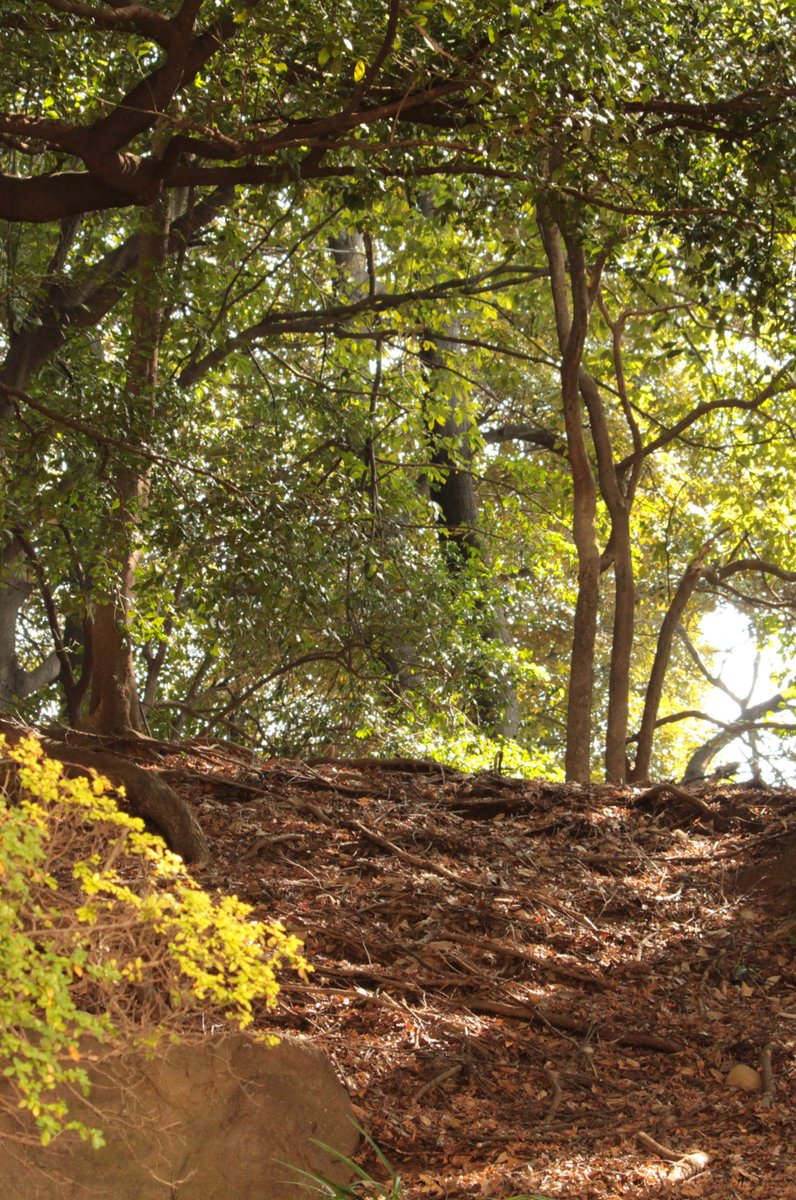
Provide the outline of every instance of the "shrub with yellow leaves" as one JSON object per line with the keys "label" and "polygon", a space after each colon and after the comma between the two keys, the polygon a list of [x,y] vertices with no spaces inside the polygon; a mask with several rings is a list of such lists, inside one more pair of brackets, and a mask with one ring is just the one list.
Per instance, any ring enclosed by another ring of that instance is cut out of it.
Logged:
{"label": "shrub with yellow leaves", "polygon": [[0,971],[0,1069],[11,1083],[17,1107],[31,1111],[43,1144],[68,1129],[101,1146],[102,1132],[71,1118],[64,1095],[70,1086],[88,1096],[90,1085],[85,1059],[96,1057],[98,1047],[154,1046],[165,1035],[231,1023],[243,1029],[252,1022],[256,1006],[273,1007],[278,991],[277,973],[284,968],[307,972],[299,941],[277,924],[251,920],[251,908],[233,896],[212,897],[195,883],[179,858],[145,830],[142,822],[118,809],[112,785],[104,778],[67,778],[61,764],[47,757],[34,737],[10,746],[0,735]]}

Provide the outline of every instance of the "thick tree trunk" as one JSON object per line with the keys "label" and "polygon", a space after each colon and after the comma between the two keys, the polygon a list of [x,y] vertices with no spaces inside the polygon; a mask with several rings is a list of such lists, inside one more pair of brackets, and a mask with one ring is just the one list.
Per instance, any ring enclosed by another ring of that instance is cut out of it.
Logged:
{"label": "thick tree trunk", "polygon": [[125,610],[119,602],[105,601],[95,607],[93,631],[93,657],[87,726],[97,733],[110,736],[144,731],[137,691],[131,647],[126,635],[127,623]]}
{"label": "thick tree trunk", "polygon": [[0,559],[0,708],[9,708],[19,701],[47,686],[57,678],[60,670],[60,663],[55,653],[48,654],[33,670],[26,670],[20,665],[17,650],[17,623],[20,612],[34,588],[17,565],[23,556],[23,549],[17,538],[12,538],[5,548]]}

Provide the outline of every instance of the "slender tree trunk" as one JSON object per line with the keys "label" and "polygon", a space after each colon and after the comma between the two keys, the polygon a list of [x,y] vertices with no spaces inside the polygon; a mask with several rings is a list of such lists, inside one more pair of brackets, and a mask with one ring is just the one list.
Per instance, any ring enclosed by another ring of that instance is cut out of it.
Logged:
{"label": "slender tree trunk", "polygon": [[612,523],[614,558],[615,601],[611,650],[605,756],[605,774],[608,781],[624,783],[628,772],[627,749],[629,711],[630,671],[635,628],[635,584],[632,563],[629,520],[629,514],[625,509],[619,521]]}
{"label": "slender tree trunk", "polygon": [[703,564],[710,545],[706,543],[687,567],[675,592],[660,628],[655,656],[646,691],[645,702],[637,743],[635,762],[629,776],[632,782],[643,782],[648,779],[657,719],[674,638],[681,618],[703,572]]}
{"label": "slender tree trunk", "polygon": [[631,657],[635,627],[635,590],[630,531],[630,513],[632,497],[623,495],[617,474],[610,433],[599,389],[591,376],[581,369],[580,388],[586,404],[597,461],[599,487],[611,520],[611,530],[609,543],[614,575],[614,614],[611,647],[605,757],[605,774],[607,780],[620,783],[625,781],[627,770],[627,746]]}
{"label": "slender tree trunk", "polygon": [[580,371],[589,319],[589,306],[584,255],[581,247],[571,241],[567,243],[572,304],[571,313],[567,282],[567,272],[561,233],[549,214],[541,213],[540,228],[548,261],[561,361],[561,388],[568,457],[573,479],[573,535],[578,561],[578,590],[574,620],[567,705],[565,770],[567,779],[587,783],[590,777],[595,652],[600,584],[600,554],[596,532],[596,486],[584,435],[580,388]]}
{"label": "slender tree trunk", "polygon": [[[76,330],[94,327],[114,307],[126,289],[131,270],[141,258],[141,234],[134,234],[87,270],[68,278],[63,275],[70,249],[81,224],[79,217],[61,221],[58,241],[48,266],[45,281],[20,329],[8,330],[8,349],[0,367],[0,383],[20,391],[27,391],[36,373],[50,360]],[[18,615],[31,589],[26,577],[5,569],[0,580],[0,705],[8,705],[49,685],[59,674],[59,656],[54,651],[31,672],[20,669],[16,648]],[[170,229],[168,253],[182,251],[194,232],[208,223],[233,199],[234,187],[225,184],[200,203],[190,208]],[[70,723],[77,724],[88,676],[70,684],[61,671],[61,683],[64,688]],[[84,667],[89,673],[92,653],[91,620],[87,615],[83,623]],[[0,423],[11,418],[15,410],[13,404],[0,393]],[[12,556],[22,556],[13,539],[2,549],[2,560],[6,568]]]}
{"label": "slender tree trunk", "polygon": [[53,682],[59,675],[60,663],[56,653],[49,654],[33,670],[25,670],[19,663],[16,641],[17,623],[20,612],[34,589],[19,564],[24,555],[23,545],[13,536],[0,555],[0,708],[7,708]]}
{"label": "slender tree trunk", "polygon": [[[117,578],[117,591],[101,598],[95,608],[91,685],[87,725],[95,732],[110,735],[144,731],[145,725],[138,697],[129,631],[135,600],[136,579],[141,552],[139,528],[142,511],[147,505],[151,476],[135,463],[118,468],[115,483],[118,503],[112,523],[112,540],[109,549],[110,565]],[[132,345],[128,356],[125,406],[131,417],[127,440],[146,439],[154,416],[160,343],[163,323],[162,271],[167,255],[170,207],[169,198],[162,197],[144,214],[139,246],[137,273],[132,306]]]}

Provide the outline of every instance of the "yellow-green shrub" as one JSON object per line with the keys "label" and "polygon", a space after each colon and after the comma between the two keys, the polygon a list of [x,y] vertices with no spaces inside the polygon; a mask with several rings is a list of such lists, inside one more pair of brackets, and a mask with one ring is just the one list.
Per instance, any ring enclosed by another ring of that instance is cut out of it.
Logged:
{"label": "yellow-green shrub", "polygon": [[120,1038],[125,1045],[153,1045],[159,1037],[175,1032],[232,1022],[243,1028],[252,1021],[254,1003],[273,1006],[278,990],[276,974],[284,966],[305,972],[300,943],[280,926],[250,920],[251,909],[234,897],[214,898],[200,888],[187,872],[181,859],[167,850],[160,839],[145,832],[141,821],[118,810],[110,783],[102,778],[67,778],[60,763],[46,757],[33,737],[10,746],[0,735],[0,758],[4,772],[0,797],[0,1068],[13,1085],[19,1107],[31,1111],[43,1143],[67,1129],[101,1145],[101,1132],[70,1119],[66,1101],[54,1090],[64,1083],[89,1094],[85,1058]]}

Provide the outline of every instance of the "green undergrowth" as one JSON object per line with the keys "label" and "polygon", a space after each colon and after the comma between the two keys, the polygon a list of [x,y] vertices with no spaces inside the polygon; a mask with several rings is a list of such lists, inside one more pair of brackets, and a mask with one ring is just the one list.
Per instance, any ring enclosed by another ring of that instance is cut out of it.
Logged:
{"label": "green undergrowth", "polygon": [[[315,1140],[314,1144],[324,1150],[338,1163],[346,1167],[351,1176],[351,1182],[339,1185],[321,1173],[292,1168],[296,1173],[307,1181],[310,1187],[326,1200],[405,1200],[405,1188],[401,1177],[377,1143],[365,1129],[355,1122],[358,1132],[373,1152],[382,1170],[384,1178],[379,1180],[354,1160],[322,1142]],[[553,1200],[543,1193],[535,1192],[509,1196],[504,1200]]]}

